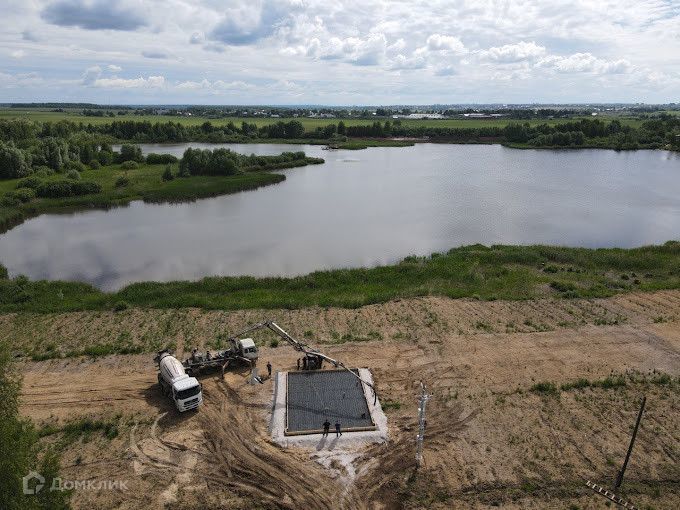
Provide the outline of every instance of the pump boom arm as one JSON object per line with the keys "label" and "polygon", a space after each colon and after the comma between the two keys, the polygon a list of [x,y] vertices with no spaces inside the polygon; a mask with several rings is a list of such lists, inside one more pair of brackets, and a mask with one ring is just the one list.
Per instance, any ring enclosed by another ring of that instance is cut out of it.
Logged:
{"label": "pump boom arm", "polygon": [[375,389],[373,384],[363,380],[358,374],[346,367],[344,363],[329,357],[308,345],[298,341],[289,334],[273,321],[265,321],[254,324],[233,336],[229,340],[234,341],[238,340],[241,336],[256,330],[267,328],[279,336],[292,346],[295,350],[303,353],[306,355],[311,355],[319,357],[327,361],[337,368],[346,370],[358,379],[372,390],[374,395],[374,399],[377,398]]}

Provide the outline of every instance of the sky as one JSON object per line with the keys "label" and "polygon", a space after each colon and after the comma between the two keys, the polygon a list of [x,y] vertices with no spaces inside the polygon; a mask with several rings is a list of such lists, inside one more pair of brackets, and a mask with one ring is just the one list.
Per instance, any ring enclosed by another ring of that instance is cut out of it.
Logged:
{"label": "sky", "polygon": [[362,105],[502,103],[680,102],[680,0],[446,0],[378,1],[362,0],[0,0],[0,102],[91,102],[103,104],[297,104]]}

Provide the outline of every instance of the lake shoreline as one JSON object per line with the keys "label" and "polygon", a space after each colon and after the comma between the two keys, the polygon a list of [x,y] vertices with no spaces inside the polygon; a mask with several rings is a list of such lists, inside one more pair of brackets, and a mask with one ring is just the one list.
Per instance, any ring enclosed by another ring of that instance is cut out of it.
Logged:
{"label": "lake shoreline", "polygon": [[561,299],[606,297],[632,291],[654,291],[680,288],[680,241],[669,241],[664,244],[630,249],[608,248],[593,249],[538,245],[528,246],[465,246],[423,257],[409,256],[395,264],[376,267],[319,271],[297,277],[205,277],[196,281],[148,282],[133,283],[115,292],[104,292],[86,283],[42,280],[34,281],[24,277],[6,278],[6,270],[0,265],[0,312],[56,313],[84,310],[123,310],[130,307],[222,309],[226,310],[325,307],[355,308],[402,298],[437,296],[483,300],[523,300],[550,297]]}
{"label": "lake shoreline", "polygon": [[[285,180],[285,175],[271,172],[313,164],[322,164],[323,160],[307,157],[302,160],[273,167],[265,171],[252,171],[233,176],[206,176],[176,177],[170,184],[163,181],[161,175],[167,165],[143,165],[140,169],[129,172],[133,179],[138,170],[153,169],[156,176],[157,185],[151,189],[137,190],[128,186],[97,194],[59,198],[41,198],[13,207],[0,207],[0,236],[28,220],[44,214],[66,214],[89,210],[107,210],[125,206],[134,201],[139,200],[149,203],[172,203],[189,202],[212,197],[254,190],[264,186],[280,183]],[[83,173],[86,180],[98,181],[103,172],[114,172],[118,175],[121,169],[117,164],[95,170],[87,170]],[[11,188],[22,179],[11,179],[2,183]],[[129,175],[127,171],[120,175]]]}
{"label": "lake shoreline", "polygon": [[463,145],[499,145],[509,148],[521,150],[533,149],[542,150],[563,150],[567,151],[580,150],[591,150],[595,149],[604,150],[629,151],[647,150],[680,152],[680,149],[675,149],[669,145],[662,147],[647,145],[634,147],[618,146],[614,144],[604,144],[586,143],[579,145],[532,145],[524,143],[510,142],[500,138],[493,140],[456,140],[433,137],[428,139],[396,137],[384,138],[362,137],[354,137],[338,142],[331,140],[307,139],[247,138],[240,137],[217,142],[210,142],[203,140],[189,140],[178,142],[143,142],[132,140],[116,140],[114,145],[125,144],[139,144],[170,145],[200,143],[259,145],[266,144],[312,145],[325,146],[339,150],[362,150],[374,147],[410,147],[416,144]]}
{"label": "lake shoreline", "polygon": [[[324,151],[319,146],[205,144],[173,144],[166,153],[180,156],[189,145],[199,149],[223,149],[254,155],[252,161],[266,161],[266,157],[293,151],[324,159],[326,163],[283,172],[247,173],[232,177],[200,175],[181,177],[163,181],[164,165],[142,165],[126,172],[130,182],[120,188],[115,183],[125,175],[123,168],[84,169],[82,181],[101,183],[103,200],[97,201],[94,195],[56,199],[34,199],[32,204],[54,200],[48,209],[32,210],[25,204],[27,215],[53,212],[77,214],[44,214],[6,232],[0,239],[0,260],[12,275],[27,275],[31,280],[84,281],[109,293],[133,282],[193,281],[208,276],[290,277],[339,268],[370,268],[395,264],[409,254],[424,255],[475,243],[523,246],[529,245],[633,248],[678,238],[678,202],[672,192],[680,183],[675,154],[646,151],[625,154],[614,151],[513,151],[500,146],[420,144],[399,151],[381,147],[362,152]],[[141,156],[162,152],[158,145],[140,145]],[[227,194],[260,187],[246,194]],[[163,196],[157,196],[157,187],[167,189]]]}

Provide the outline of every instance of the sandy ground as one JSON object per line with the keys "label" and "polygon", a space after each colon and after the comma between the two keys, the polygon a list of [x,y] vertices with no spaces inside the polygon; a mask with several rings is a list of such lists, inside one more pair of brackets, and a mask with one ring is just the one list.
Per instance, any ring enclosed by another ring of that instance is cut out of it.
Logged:
{"label": "sandy ground", "polygon": [[[62,459],[65,478],[127,480],[127,491],[76,491],[72,497],[75,508],[298,508],[604,508],[605,500],[584,487],[587,478],[610,487],[625,454],[641,395],[648,395],[647,408],[622,491],[641,508],[677,508],[680,504],[680,384],[651,384],[657,372],[680,376],[680,291],[622,295],[606,300],[494,302],[432,298],[404,300],[352,310],[318,309],[267,313],[293,333],[314,343],[322,342],[324,352],[351,365],[370,368],[388,417],[389,442],[349,452],[339,439],[332,448],[282,448],[271,441],[268,428],[272,401],[272,382],[250,387],[245,372],[230,372],[223,382],[217,375],[203,376],[205,404],[198,412],[180,415],[159,394],[151,355],[109,356],[97,359],[79,358],[23,363],[22,412],[40,424],[61,424],[84,416],[118,420],[120,435],[110,440],[97,433],[67,445]],[[134,324],[150,324],[152,311],[131,311],[125,315],[83,314],[43,317],[39,331],[58,331],[62,342],[77,344],[92,322],[129,330],[133,338],[142,338]],[[184,321],[181,348],[204,344],[218,324],[232,333],[264,313],[181,311]],[[537,382],[566,383],[583,377],[592,381],[627,372],[639,380],[616,389],[591,388],[546,395],[528,390]],[[425,381],[433,395],[428,408],[424,466],[414,469],[418,381]],[[271,361],[275,370],[294,369],[297,353],[285,345],[260,349],[261,364]],[[14,324],[28,319],[9,315],[0,317],[0,332],[9,337]]]}

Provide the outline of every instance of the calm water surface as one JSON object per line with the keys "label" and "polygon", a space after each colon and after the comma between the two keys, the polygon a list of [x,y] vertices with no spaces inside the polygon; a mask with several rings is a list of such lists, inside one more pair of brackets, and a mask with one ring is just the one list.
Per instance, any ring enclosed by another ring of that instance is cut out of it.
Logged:
{"label": "calm water surface", "polygon": [[[209,275],[295,275],[328,268],[367,266],[391,263],[411,254],[426,254],[472,243],[532,244],[537,243],[591,247],[632,247],[680,238],[680,155],[662,151],[619,152],[604,150],[557,151],[508,149],[497,145],[446,145],[422,144],[405,148],[372,148],[360,151],[322,151],[320,146],[261,144],[219,144],[241,153],[276,154],[288,150],[304,150],[308,155],[326,158],[326,164],[285,170],[286,181],[262,189],[183,204],[154,205],[135,202],[128,207],[63,215],[45,215],[29,220],[0,237],[0,260],[13,275],[25,274],[34,279],[82,280],[112,291],[134,281],[196,279]],[[192,143],[175,145],[143,145],[143,151],[181,155],[187,146],[212,148],[217,145]]]}

